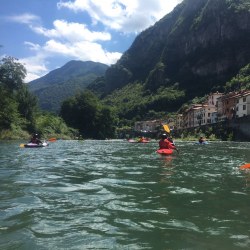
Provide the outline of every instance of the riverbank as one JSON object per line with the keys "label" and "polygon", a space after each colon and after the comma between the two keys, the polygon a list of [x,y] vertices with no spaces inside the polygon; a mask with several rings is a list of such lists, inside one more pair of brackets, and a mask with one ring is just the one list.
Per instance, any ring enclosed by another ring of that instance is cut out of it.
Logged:
{"label": "riverbank", "polygon": [[[27,131],[22,130],[18,129],[20,130],[4,130],[0,131],[0,140],[30,140],[32,134],[27,132]],[[62,139],[67,140],[75,139],[75,136],[70,134],[66,134],[48,133],[47,134],[43,134],[39,137],[41,137],[41,139],[46,139],[44,140],[51,138],[58,138]]]}

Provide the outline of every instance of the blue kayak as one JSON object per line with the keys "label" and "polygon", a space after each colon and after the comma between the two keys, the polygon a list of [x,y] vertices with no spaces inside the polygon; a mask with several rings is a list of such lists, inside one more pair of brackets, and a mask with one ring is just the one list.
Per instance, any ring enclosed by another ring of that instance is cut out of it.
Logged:
{"label": "blue kayak", "polygon": [[207,145],[209,143],[206,141],[202,142],[198,142],[194,143],[197,145]]}

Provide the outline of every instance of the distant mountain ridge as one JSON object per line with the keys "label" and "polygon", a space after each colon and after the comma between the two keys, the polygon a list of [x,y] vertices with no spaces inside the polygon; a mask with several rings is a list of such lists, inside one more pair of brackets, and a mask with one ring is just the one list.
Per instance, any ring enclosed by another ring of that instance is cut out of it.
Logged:
{"label": "distant mountain ridge", "polygon": [[42,109],[55,112],[58,112],[62,101],[71,96],[84,89],[92,82],[98,77],[103,76],[108,67],[107,65],[100,63],[89,61],[80,61],[72,60],[67,63],[63,66],[50,72],[46,75],[38,79],[32,81],[28,84],[31,91],[38,97],[39,103]]}

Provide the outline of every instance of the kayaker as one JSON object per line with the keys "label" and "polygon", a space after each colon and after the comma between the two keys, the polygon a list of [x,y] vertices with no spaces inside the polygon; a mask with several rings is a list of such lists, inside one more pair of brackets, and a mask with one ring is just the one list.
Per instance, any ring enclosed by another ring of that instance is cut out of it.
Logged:
{"label": "kayaker", "polygon": [[42,144],[42,142],[39,138],[38,134],[34,134],[29,143],[40,144]]}
{"label": "kayaker", "polygon": [[178,153],[178,150],[171,139],[170,140],[166,134],[162,134],[161,139],[159,142],[159,148],[162,149],[173,149],[177,151]]}
{"label": "kayaker", "polygon": [[206,142],[205,138],[201,136],[199,139],[199,143],[201,144]]}
{"label": "kayaker", "polygon": [[145,137],[141,136],[140,135],[137,141],[140,142],[144,142],[145,141]]}

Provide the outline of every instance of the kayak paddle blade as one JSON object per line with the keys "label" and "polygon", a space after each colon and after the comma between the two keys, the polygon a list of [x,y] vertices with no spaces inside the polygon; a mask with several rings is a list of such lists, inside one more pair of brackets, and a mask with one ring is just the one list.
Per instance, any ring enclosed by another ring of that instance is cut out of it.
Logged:
{"label": "kayak paddle blade", "polygon": [[248,169],[250,169],[250,163],[246,163],[248,164],[245,164],[241,166],[240,167],[241,170]]}
{"label": "kayak paddle blade", "polygon": [[164,130],[168,133],[170,133],[170,130],[167,124],[164,124],[163,126]]}

